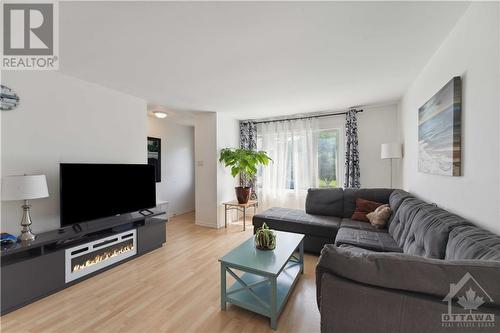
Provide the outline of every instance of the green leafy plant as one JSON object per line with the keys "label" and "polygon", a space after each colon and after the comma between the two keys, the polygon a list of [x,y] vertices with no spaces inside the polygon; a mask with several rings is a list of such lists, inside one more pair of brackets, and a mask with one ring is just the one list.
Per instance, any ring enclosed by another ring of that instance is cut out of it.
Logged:
{"label": "green leafy plant", "polygon": [[242,186],[248,186],[248,180],[253,178],[253,177],[257,172],[257,168],[259,164],[267,166],[272,159],[263,151],[254,151],[249,149],[237,148],[225,148],[221,150],[220,155],[219,162],[224,164],[226,167],[230,167],[232,176],[235,177],[239,174],[242,181]]}
{"label": "green leafy plant", "polygon": [[255,243],[257,248],[260,249],[267,250],[271,250],[275,249],[276,245],[276,235],[274,231],[269,229],[269,228],[266,223],[263,223],[261,227],[257,229],[255,236]]}
{"label": "green leafy plant", "polygon": [[319,182],[319,187],[322,188],[334,188],[338,187],[337,185],[337,181],[334,179],[331,180],[327,178],[323,179],[320,179]]}

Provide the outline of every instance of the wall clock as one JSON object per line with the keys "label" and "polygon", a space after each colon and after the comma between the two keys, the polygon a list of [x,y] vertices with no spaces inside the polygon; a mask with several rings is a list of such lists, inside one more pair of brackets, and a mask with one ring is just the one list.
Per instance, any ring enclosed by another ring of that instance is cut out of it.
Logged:
{"label": "wall clock", "polygon": [[1,90],[0,93],[0,110],[5,111],[12,110],[16,108],[19,104],[20,99],[18,95],[11,89],[10,88],[3,85],[0,85]]}

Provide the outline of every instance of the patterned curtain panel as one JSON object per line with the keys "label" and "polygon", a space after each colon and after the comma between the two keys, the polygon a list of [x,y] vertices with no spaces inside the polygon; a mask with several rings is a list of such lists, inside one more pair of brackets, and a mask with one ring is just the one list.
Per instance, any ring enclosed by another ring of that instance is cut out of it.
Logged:
{"label": "patterned curtain panel", "polygon": [[[247,122],[240,122],[240,148],[255,150],[257,149],[257,127],[255,123],[246,121]],[[256,176],[251,179],[247,180],[241,177],[240,178],[240,186],[243,186],[246,180],[248,185],[252,188],[251,199],[253,200],[257,200],[257,192],[255,187],[256,183]]]}
{"label": "patterned curtain panel", "polygon": [[360,188],[360,175],[359,158],[358,143],[357,120],[356,110],[348,110],[346,117],[346,122],[345,126],[346,140],[345,163],[345,169],[344,188]]}

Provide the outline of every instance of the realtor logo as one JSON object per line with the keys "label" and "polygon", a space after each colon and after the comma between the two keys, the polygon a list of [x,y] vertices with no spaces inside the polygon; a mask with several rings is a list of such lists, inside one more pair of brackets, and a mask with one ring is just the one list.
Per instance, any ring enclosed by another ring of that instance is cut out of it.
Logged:
{"label": "realtor logo", "polygon": [[[442,314],[442,327],[476,328],[495,327],[495,315],[492,313],[483,313],[478,308],[488,302],[493,302],[493,300],[470,273],[467,272],[456,284],[450,284],[450,290],[443,301],[448,303],[448,312]],[[453,304],[460,305],[454,309]]]}
{"label": "realtor logo", "polygon": [[2,56],[1,69],[28,70],[53,70],[58,68],[58,7],[56,2],[38,2],[32,3],[15,1],[17,2],[11,2],[3,3],[2,7],[3,29]]}

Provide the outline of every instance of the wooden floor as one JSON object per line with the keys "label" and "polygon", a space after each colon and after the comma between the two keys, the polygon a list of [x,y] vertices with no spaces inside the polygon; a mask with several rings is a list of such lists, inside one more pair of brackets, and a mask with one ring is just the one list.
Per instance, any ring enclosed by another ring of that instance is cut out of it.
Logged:
{"label": "wooden floor", "polygon": [[[243,233],[242,225],[232,224],[226,229],[217,230],[194,225],[194,214],[185,214],[172,219],[167,226],[167,242],[162,248],[128,262],[48,297],[1,317],[1,333],[18,332],[173,332],[271,332],[268,319],[232,305],[225,311],[220,311],[220,270],[218,258],[252,235],[252,226]],[[278,322],[278,332],[319,332],[320,319],[315,300],[315,283],[314,270],[318,257],[306,254],[304,275],[299,280]]]}

